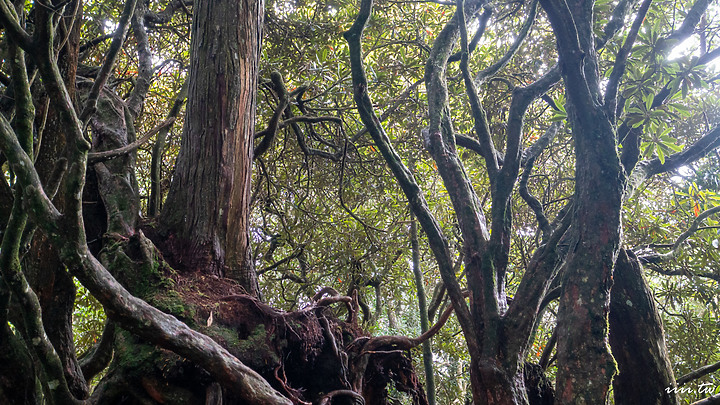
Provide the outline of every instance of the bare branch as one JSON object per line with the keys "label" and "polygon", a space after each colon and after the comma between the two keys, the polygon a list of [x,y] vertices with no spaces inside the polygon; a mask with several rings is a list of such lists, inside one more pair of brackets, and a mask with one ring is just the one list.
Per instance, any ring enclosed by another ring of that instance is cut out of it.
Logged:
{"label": "bare branch", "polygon": [[105,325],[99,341],[91,348],[89,352],[79,359],[80,366],[85,379],[89,381],[100,372],[108,366],[112,358],[113,350],[113,345],[115,337],[115,324],[109,320]]}
{"label": "bare branch", "polygon": [[[483,35],[486,29],[489,20],[493,12],[492,7],[486,6],[483,13],[479,18],[478,27],[472,39],[468,45],[467,48],[469,54],[472,54]],[[462,50],[450,56],[448,60],[448,63],[456,62],[461,60]]]}
{"label": "bare branch", "polygon": [[[477,343],[469,312],[453,270],[451,257],[447,240],[437,221],[431,212],[416,182],[411,173],[392,146],[388,137],[384,130],[380,121],[374,111],[372,102],[367,92],[368,87],[363,65],[361,40],[363,31],[372,11],[372,0],[362,0],[358,14],[351,28],[343,35],[349,44],[353,82],[354,99],[363,122],[408,199],[413,210],[428,237],[431,248],[436,258],[443,279],[456,310],[459,322],[468,339],[468,345],[471,346]],[[477,352],[477,347],[472,348]]]}
{"label": "bare branch", "polygon": [[541,231],[544,239],[550,236],[551,230],[550,224],[544,212],[543,206],[537,198],[530,194],[527,187],[528,183],[534,164],[535,158],[530,158],[524,167],[524,171],[521,177],[518,185],[519,193],[533,211],[534,212]]}
{"label": "bare branch", "polygon": [[676,383],[678,387],[682,386],[692,381],[714,372],[720,369],[720,362],[717,363],[706,365],[690,372],[676,379]]}
{"label": "bare branch", "polygon": [[506,66],[517,52],[529,33],[532,26],[536,18],[537,12],[538,0],[533,0],[530,7],[526,20],[518,33],[516,39],[506,53],[498,61],[479,72],[475,77],[475,84],[477,85],[491,77]]}
{"label": "bare branch", "polygon": [[[479,141],[481,155],[485,160],[490,181],[494,183],[496,175],[499,169],[499,164],[496,157],[495,148],[492,141],[486,114],[482,107],[477,91],[476,85],[477,81],[473,81],[470,75],[468,63],[468,49],[467,30],[464,11],[464,1],[458,0],[457,12],[461,41],[461,57],[460,66],[464,80],[467,95],[469,100],[474,122],[475,131]],[[536,2],[532,3],[536,6]]]}
{"label": "bare branch", "polygon": [[18,16],[13,7],[11,1],[3,0],[0,3],[0,23],[11,40],[29,53],[31,53],[33,49],[33,39],[23,28],[20,24]]}
{"label": "bare branch", "polygon": [[[332,122],[338,124],[338,125],[342,124],[342,120],[340,118],[332,116],[294,116],[282,121],[277,128],[281,129],[295,123],[311,123],[328,122]],[[267,130],[265,130],[260,133],[256,136],[264,135]]]}
{"label": "bare branch", "polygon": [[[399,96],[394,99],[393,104],[389,107],[385,109],[379,118],[380,122],[383,122],[402,105],[407,102],[407,98],[420,84],[424,83],[425,78],[423,78],[416,81],[405,89]],[[355,142],[368,131],[364,126],[363,128],[356,132],[351,138],[351,142]]]}
{"label": "bare branch", "polygon": [[552,131],[550,129],[530,147],[526,151],[522,151],[521,146],[523,131],[524,116],[531,103],[544,95],[561,79],[560,68],[559,64],[554,66],[534,82],[525,87],[519,87],[514,89],[508,118],[508,138],[503,171],[508,171],[512,170],[513,175],[504,175],[509,179],[516,180],[519,166],[523,164],[522,161],[532,154],[538,156],[554,137],[559,127]]}
{"label": "bare branch", "polygon": [[326,287],[321,288],[312,298],[312,301],[317,302],[325,295],[328,294],[331,296],[339,296],[339,295],[338,291],[331,287]]}
{"label": "bare branch", "polygon": [[664,54],[668,52],[676,45],[691,36],[694,32],[697,25],[700,21],[712,0],[696,0],[688,12],[680,27],[664,38],[660,40],[657,46],[656,51]]}
{"label": "bare branch", "polygon": [[145,14],[145,20],[149,25],[154,26],[165,24],[169,22],[177,11],[181,10],[185,12],[188,16],[192,16],[187,7],[195,3],[191,0],[170,0],[165,9],[159,12],[155,13],[150,12]]}
{"label": "bare branch", "polygon": [[132,152],[145,143],[153,136],[159,132],[168,128],[173,125],[176,119],[175,116],[167,119],[152,129],[140,138],[129,144],[120,148],[101,152],[92,152],[88,154],[88,163],[93,164],[109,160]]}
{"label": "bare branch", "polygon": [[[70,390],[62,362],[47,334],[42,319],[42,310],[38,297],[29,284],[22,269],[20,261],[20,248],[28,218],[28,213],[51,206],[50,202],[42,191],[39,180],[28,154],[32,155],[32,138],[23,150],[19,140],[22,136],[15,134],[4,116],[0,113],[0,149],[7,158],[19,181],[15,185],[17,192],[15,196],[9,218],[4,230],[0,247],[0,272],[3,284],[7,285],[20,309],[24,327],[22,333],[26,345],[42,368],[37,372],[45,375],[56,384],[52,387],[43,383],[43,389],[48,398],[55,398],[57,402],[70,404],[79,403]],[[32,120],[29,129],[23,120],[18,125],[21,130],[32,132]],[[38,186],[37,192],[32,192],[35,187],[25,187],[24,181]],[[19,100],[24,102],[21,88],[17,88]],[[58,215],[46,215],[44,219],[50,216],[52,220],[57,219]],[[22,85],[22,80],[16,80],[16,84]],[[12,70],[19,70],[18,65]]]}
{"label": "bare branch", "polygon": [[540,367],[544,370],[546,370],[550,363],[551,359],[552,352],[557,342],[557,333],[555,328],[551,336],[543,349],[539,362]]}
{"label": "bare branch", "polygon": [[259,144],[254,148],[253,155],[253,159],[257,159],[268,150],[276,136],[279,126],[279,122],[283,114],[289,103],[289,96],[282,78],[281,74],[274,70],[271,74],[271,80],[275,91],[278,95],[279,99],[278,104],[268,124],[268,128],[266,130],[262,131],[264,136]]}
{"label": "bare branch", "polygon": [[[535,324],[538,315],[547,303],[556,298],[554,294],[561,292],[551,290],[552,285],[565,258],[565,253],[561,251],[560,244],[572,222],[572,204],[568,204],[561,212],[561,218],[554,220],[557,224],[548,238],[534,253],[527,267],[526,273],[522,279],[513,300],[510,304],[506,314],[506,329],[511,336],[529,336]],[[518,344],[527,344],[527,342],[515,343]]]}
{"label": "bare branch", "polygon": [[626,70],[626,65],[636,39],[646,15],[653,0],[644,0],[638,12],[622,47],[618,50],[612,72],[609,78],[604,99],[604,104],[606,113],[615,123],[615,118],[617,103],[617,95],[619,86],[622,78]]}
{"label": "bare branch", "polygon": [[691,404],[692,405],[716,405],[720,404],[720,394],[716,394],[699,401],[697,401]]}
{"label": "bare branch", "polygon": [[144,26],[144,17],[147,12],[147,8],[144,2],[137,3],[131,22],[131,25],[136,42],[138,61],[138,74],[132,91],[126,102],[133,118],[135,118],[141,113],[143,104],[149,90],[153,73],[152,60],[152,53],[149,46],[148,36]]}
{"label": "bare branch", "polygon": [[532,145],[523,151],[521,161],[521,166],[525,167],[528,163],[530,159],[534,159],[538,157],[553,140],[559,131],[561,124],[560,122],[555,122],[548,127],[548,128]]}
{"label": "bare branch", "polygon": [[257,275],[261,275],[269,271],[273,270],[286,263],[298,257],[303,253],[303,249],[299,248],[288,256],[272,264],[257,271]]}
{"label": "bare branch", "polygon": [[137,0],[126,0],[124,8],[122,13],[109,50],[99,73],[95,80],[87,98],[84,109],[80,115],[80,119],[84,124],[96,110],[98,98],[101,90],[107,81],[111,73],[116,59],[121,49],[130,24],[130,20],[134,12]]}
{"label": "bare branch", "polygon": [[599,49],[603,48],[608,41],[612,38],[623,28],[628,11],[636,4],[638,0],[620,0],[613,10],[613,13],[609,21],[604,28],[602,37],[596,39],[596,48]]}
{"label": "bare branch", "polygon": [[103,35],[88,41],[79,47],[79,51],[81,54],[86,51],[96,46],[105,41],[114,37],[114,33],[109,33],[104,35]]}
{"label": "bare branch", "polygon": [[45,193],[38,175],[33,166],[33,161],[22,148],[9,123],[0,113],[0,149],[7,159],[23,190],[22,197],[25,201],[26,207],[32,215],[37,217],[33,218],[36,222],[39,220],[47,226],[57,230],[57,221],[61,216],[59,211],[55,207]]}
{"label": "bare branch", "polygon": [[[166,127],[159,131],[154,146],[153,144],[150,172],[151,181],[150,192],[150,196],[148,202],[148,217],[156,217],[161,207],[161,192],[160,188],[161,178],[161,169],[162,157],[165,147],[167,135],[170,133],[170,127]],[[189,82],[186,80],[176,95],[171,108],[167,116],[166,120],[170,119],[174,119],[178,117],[182,106],[187,98]]]}
{"label": "bare branch", "polygon": [[362,348],[362,353],[374,352],[380,350],[408,350],[416,347],[434,336],[446,323],[453,311],[453,307],[451,304],[443,313],[435,324],[425,332],[416,338],[411,338],[404,336],[379,336],[368,339],[364,337],[356,339],[351,345],[362,340],[366,340]]}

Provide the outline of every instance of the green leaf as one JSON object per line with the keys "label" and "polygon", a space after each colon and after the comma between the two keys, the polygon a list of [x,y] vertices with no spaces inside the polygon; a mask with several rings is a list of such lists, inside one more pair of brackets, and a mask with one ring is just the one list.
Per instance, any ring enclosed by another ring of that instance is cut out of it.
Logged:
{"label": "green leaf", "polygon": [[646,112],[651,110],[654,99],[654,96],[651,94],[649,94],[644,97],[644,102]]}

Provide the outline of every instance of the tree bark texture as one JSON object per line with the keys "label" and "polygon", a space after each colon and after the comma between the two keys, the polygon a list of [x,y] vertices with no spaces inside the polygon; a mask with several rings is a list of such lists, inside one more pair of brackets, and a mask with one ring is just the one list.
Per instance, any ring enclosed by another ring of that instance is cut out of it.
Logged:
{"label": "tree bark texture", "polygon": [[642,269],[635,255],[630,251],[621,251],[616,262],[611,298],[609,323],[610,327],[610,342],[613,354],[618,364],[619,374],[613,381],[615,405],[641,404],[673,405],[681,403],[674,390],[675,380],[666,347],[662,322],[651,292],[642,274]]}
{"label": "tree bark texture", "polygon": [[571,1],[541,0],[541,4],[546,11],[556,37],[561,69],[568,101],[567,106],[568,116],[576,146],[576,164],[575,205],[573,215],[573,234],[564,276],[558,315],[558,368],[556,392],[558,404],[605,404],[609,389],[616,367],[608,346],[608,317],[613,268],[621,239],[621,213],[624,177],[617,150],[614,130],[599,101],[600,90],[593,30],[593,1]]}
{"label": "tree bark texture", "polygon": [[171,252],[171,261],[179,268],[202,271],[219,276],[227,276],[239,281],[249,294],[257,295],[256,278],[250,260],[250,239],[248,231],[250,186],[255,108],[255,90],[257,82],[263,8],[262,1],[252,0],[202,0],[194,3],[191,52],[193,56],[190,70],[188,103],[181,147],[173,180],[161,219],[161,226]]}

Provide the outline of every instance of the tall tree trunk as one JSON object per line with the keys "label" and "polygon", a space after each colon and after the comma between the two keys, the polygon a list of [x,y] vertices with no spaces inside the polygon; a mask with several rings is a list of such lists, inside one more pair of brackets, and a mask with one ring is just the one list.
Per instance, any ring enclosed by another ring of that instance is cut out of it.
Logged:
{"label": "tall tree trunk", "polygon": [[548,16],[556,36],[561,70],[568,101],[567,106],[568,116],[576,146],[576,167],[573,222],[574,233],[566,266],[558,313],[558,343],[557,404],[605,404],[616,366],[608,346],[608,317],[613,268],[621,240],[621,215],[624,175],[617,152],[614,128],[598,102],[601,97],[597,52],[594,45],[593,22],[593,1],[579,1],[539,0]]}
{"label": "tall tree trunk", "polygon": [[619,374],[613,382],[615,404],[619,405],[644,403],[645,404],[674,405],[680,403],[677,394],[671,389],[675,387],[675,380],[666,347],[662,323],[651,292],[642,274],[642,269],[635,255],[629,251],[621,251],[616,262],[613,287],[611,291],[610,320],[610,342],[613,354],[618,364]]}
{"label": "tall tree trunk", "polygon": [[579,119],[573,121],[576,143],[577,167],[575,199],[577,206],[573,221],[577,233],[570,248],[571,254],[567,262],[558,312],[558,347],[557,404],[575,404],[584,401],[588,404],[605,404],[611,380],[617,369],[607,344],[610,292],[614,264],[621,238],[620,217],[622,193],[622,177],[619,160],[612,144],[613,134],[607,122],[600,116],[595,116],[596,127],[581,123]]}
{"label": "tall tree trunk", "polygon": [[255,91],[258,73],[258,63],[263,11],[262,0],[201,0],[194,3],[191,52],[193,56],[190,70],[188,103],[181,147],[173,180],[161,219],[161,232],[166,238],[171,261],[180,268],[202,271],[219,276],[227,276],[236,280],[251,294],[257,295],[257,282],[250,258],[249,217],[249,202],[255,109]]}

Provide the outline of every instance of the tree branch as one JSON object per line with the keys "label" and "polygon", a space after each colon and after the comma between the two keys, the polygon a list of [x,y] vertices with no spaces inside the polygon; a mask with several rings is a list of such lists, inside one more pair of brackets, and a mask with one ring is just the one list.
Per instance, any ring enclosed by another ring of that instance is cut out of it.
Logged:
{"label": "tree branch", "polygon": [[666,270],[660,267],[658,263],[646,263],[649,264],[649,269],[659,274],[667,276],[697,277],[704,278],[715,281],[720,283],[720,275],[715,273],[703,272],[691,272],[685,269],[673,270]]}
{"label": "tree branch", "polygon": [[130,24],[130,20],[134,12],[137,0],[126,0],[122,13],[109,50],[107,54],[104,62],[98,74],[88,95],[85,105],[80,116],[80,121],[85,123],[97,109],[97,102],[101,91],[108,79],[111,73],[116,59],[121,49]]}
{"label": "tree branch", "polygon": [[720,369],[720,362],[717,363],[706,365],[690,372],[676,379],[676,383],[678,387],[680,387],[690,382],[698,379],[704,376],[714,372]]}
{"label": "tree branch", "polygon": [[92,347],[89,352],[79,359],[79,363],[84,377],[86,381],[92,380],[96,375],[107,367],[112,358],[115,335],[115,324],[110,321],[106,322],[101,336],[99,342]]}
{"label": "tree branch", "polygon": [[[331,122],[335,123],[339,125],[342,124],[342,120],[340,118],[332,116],[293,116],[279,123],[278,129],[282,129],[290,125],[297,123],[312,123],[327,122]],[[268,129],[256,133],[256,137],[259,137],[267,135]]]}
{"label": "tree branch", "polygon": [[680,27],[664,38],[659,41],[655,50],[663,54],[664,54],[670,51],[672,47],[685,40],[693,34],[697,25],[711,2],[711,0],[696,0],[688,12]]}
{"label": "tree branch", "polygon": [[60,213],[47,196],[44,191],[41,182],[37,173],[33,168],[33,161],[25,152],[18,141],[9,123],[0,113],[0,149],[7,158],[13,173],[17,176],[17,180],[21,185],[22,194],[16,194],[15,198],[22,196],[24,203],[36,222],[41,223],[45,223],[55,231],[57,231],[56,222],[60,217]]}
{"label": "tree branch", "polygon": [[524,171],[520,179],[518,186],[519,194],[523,198],[534,213],[543,236],[543,240],[550,236],[551,230],[550,224],[544,212],[543,206],[537,198],[530,194],[527,187],[528,183],[534,164],[535,158],[530,158],[524,167]]}
{"label": "tree branch", "polygon": [[162,11],[156,13],[150,12],[146,13],[145,20],[149,25],[154,26],[165,24],[170,21],[175,13],[180,10],[184,11],[188,16],[192,17],[192,13],[186,8],[193,5],[195,1],[189,0],[170,0]]}
{"label": "tree branch", "polygon": [[536,159],[549,145],[554,139],[561,127],[561,122],[553,122],[548,128],[532,145],[524,150],[521,157],[521,166],[525,167],[528,163],[530,159]]}
{"label": "tree branch", "polygon": [[131,93],[126,102],[133,118],[135,118],[141,113],[144,102],[150,87],[153,73],[152,60],[152,53],[149,46],[148,37],[144,24],[144,18],[147,11],[146,3],[141,2],[136,5],[135,10],[132,16],[131,25],[136,42],[138,62],[138,75]]}
{"label": "tree branch", "polygon": [[532,0],[527,17],[514,42],[505,54],[498,61],[479,72],[475,77],[475,84],[478,85],[494,75],[508,64],[517,52],[529,33],[532,26],[536,18],[537,12],[538,0]]}
{"label": "tree branch", "polygon": [[33,39],[24,29],[20,24],[18,16],[13,7],[11,2],[4,0],[0,2],[0,23],[11,41],[17,44],[22,48],[29,53],[31,53],[33,49]]}
{"label": "tree branch", "polygon": [[[159,131],[154,146],[153,144],[150,172],[151,183],[150,190],[150,194],[148,202],[148,216],[152,218],[158,215],[162,203],[161,176],[161,171],[162,157],[165,147],[167,135],[170,133],[170,127],[168,126]],[[170,119],[176,119],[179,115],[181,109],[187,98],[189,82],[186,80],[176,95],[171,108],[167,116],[166,121]]]}
{"label": "tree branch", "polygon": [[110,33],[103,35],[88,41],[81,45],[80,45],[79,49],[79,53],[81,53],[81,54],[89,49],[94,47],[105,41],[114,37],[114,33]]}
{"label": "tree branch", "polygon": [[461,40],[461,58],[460,65],[465,85],[466,93],[469,100],[474,122],[474,126],[477,138],[479,139],[480,151],[481,156],[485,159],[486,165],[491,183],[495,183],[495,178],[499,168],[495,149],[490,132],[486,114],[479,99],[476,86],[477,81],[473,81],[470,75],[468,63],[469,54],[467,36],[467,29],[464,11],[464,2],[459,0],[457,8],[458,22]]}
{"label": "tree branch", "polygon": [[[420,84],[424,83],[425,79],[421,78],[416,81],[405,89],[399,96],[394,99],[393,104],[389,107],[385,109],[379,118],[380,122],[383,122],[402,105],[406,103],[407,99],[411,92],[415,90]],[[363,128],[356,132],[351,138],[351,142],[356,142],[362,136],[367,132],[367,128],[363,127]]]}
{"label": "tree branch", "polygon": [[660,162],[659,158],[655,158],[639,162],[631,174],[629,179],[630,191],[626,193],[627,197],[632,194],[632,190],[636,188],[646,180],[655,175],[675,170],[683,166],[702,158],[712,151],[720,147],[720,126],[709,132],[694,143],[686,148],[682,151],[666,157],[664,163]]}
{"label": "tree branch", "polygon": [[[351,66],[353,81],[354,98],[361,119],[408,199],[413,210],[429,240],[430,246],[436,258],[443,279],[456,310],[459,322],[467,338],[469,347],[476,343],[475,335],[468,308],[462,295],[459,284],[453,272],[451,257],[447,240],[435,218],[430,211],[417,183],[392,146],[389,139],[373,109],[373,105],[367,92],[368,87],[363,65],[361,40],[363,31],[372,11],[372,0],[361,0],[360,9],[356,18],[351,28],[343,34],[350,47]],[[477,353],[477,346],[472,349]]]}
{"label": "tree branch", "polygon": [[304,250],[303,248],[299,248],[288,256],[272,264],[257,271],[258,276],[277,268],[283,264],[288,262],[298,257],[302,254]]}
{"label": "tree branch", "polygon": [[[472,54],[483,35],[486,29],[489,20],[493,12],[492,8],[489,6],[485,6],[483,14],[479,18],[478,27],[472,39],[468,45],[467,50],[469,54]],[[461,60],[462,50],[452,55],[448,58],[448,63],[456,62]]]}
{"label": "tree branch", "polygon": [[606,113],[611,119],[612,123],[616,121],[617,96],[618,90],[621,80],[625,73],[627,62],[640,29],[651,4],[653,0],[644,0],[640,8],[637,13],[634,21],[622,47],[617,52],[612,72],[608,80],[604,100],[604,105]]}
{"label": "tree branch", "polygon": [[282,78],[281,74],[274,70],[271,74],[271,80],[275,91],[279,98],[277,106],[268,124],[268,128],[262,132],[264,136],[259,144],[254,148],[253,155],[253,159],[257,159],[268,150],[276,136],[279,126],[279,122],[283,114],[289,103],[289,96]]}
{"label": "tree branch", "polygon": [[603,29],[603,36],[596,39],[596,48],[599,49],[604,48],[607,42],[611,39],[624,27],[626,16],[629,10],[636,4],[638,0],[620,0],[613,10],[613,13],[609,21]]}
{"label": "tree branch", "polygon": [[699,401],[697,401],[691,404],[692,405],[716,405],[720,404],[720,394],[716,394]]}
{"label": "tree branch", "polygon": [[[361,353],[373,352],[380,350],[409,350],[418,346],[434,336],[445,324],[452,313],[454,308],[451,304],[444,312],[433,326],[416,338],[409,338],[405,336],[379,336],[368,339],[363,345]],[[366,338],[357,338],[356,342],[360,340]]]}
{"label": "tree branch", "polygon": [[[0,149],[6,156],[19,181],[15,185],[17,190],[10,215],[4,231],[0,248],[0,283],[6,284],[19,306],[23,322],[22,336],[27,347],[42,368],[34,373],[37,379],[42,374],[46,375],[53,385],[47,383],[42,386],[45,396],[53,402],[72,404],[80,403],[70,390],[62,362],[47,334],[42,319],[42,310],[38,297],[27,281],[20,262],[20,246],[28,219],[28,213],[38,209],[38,201],[32,201],[43,198],[39,179],[34,171],[31,160],[28,154],[32,155],[32,141],[23,149],[18,139],[22,139],[21,134],[15,134],[4,116],[0,113]],[[28,187],[22,193],[24,186],[23,181],[28,181],[39,186],[39,193],[26,192],[33,186]],[[26,128],[23,122],[19,128],[32,131],[32,126]],[[41,201],[40,205],[50,202],[45,196],[46,201]],[[18,93],[19,101],[23,99],[21,93]],[[36,176],[27,175],[31,170]],[[3,317],[6,315],[5,308],[2,309]]]}
{"label": "tree branch", "polygon": [[[535,251],[513,299],[509,306],[505,316],[505,325],[508,336],[530,336],[540,311],[553,299],[557,298],[555,294],[559,294],[560,290],[555,291],[550,289],[565,259],[565,253],[560,250],[561,243],[571,225],[573,216],[570,207],[561,211],[562,218],[554,220],[558,222],[546,241]],[[511,353],[523,353],[528,343],[526,338],[512,341],[509,349]]]}
{"label": "tree branch", "polygon": [[170,117],[149,131],[140,138],[133,142],[120,148],[99,152],[92,152],[88,154],[88,163],[92,164],[106,161],[132,152],[145,143],[154,135],[172,126],[175,123],[176,117]]}
{"label": "tree branch", "polygon": [[656,263],[674,258],[679,252],[684,242],[697,231],[700,224],[706,219],[712,215],[720,212],[720,206],[716,206],[701,213],[694,219],[690,227],[677,238],[672,247],[671,251],[663,254],[658,254],[644,255],[638,258],[642,263]]}
{"label": "tree branch", "polygon": [[[559,81],[561,76],[559,68],[555,66],[533,83],[525,87],[518,87],[513,90],[507,121],[507,145],[502,167],[498,175],[492,191],[492,206],[491,210],[492,226],[492,231],[490,239],[490,250],[495,252],[494,265],[497,276],[497,284],[503,288],[505,275],[509,259],[510,243],[510,237],[509,233],[512,225],[512,217],[510,211],[512,194],[518,177],[522,159],[522,143],[525,115],[532,102],[544,94]],[[555,135],[550,129],[548,134],[537,141],[530,153],[539,153],[546,141],[549,145],[551,137]]]}

